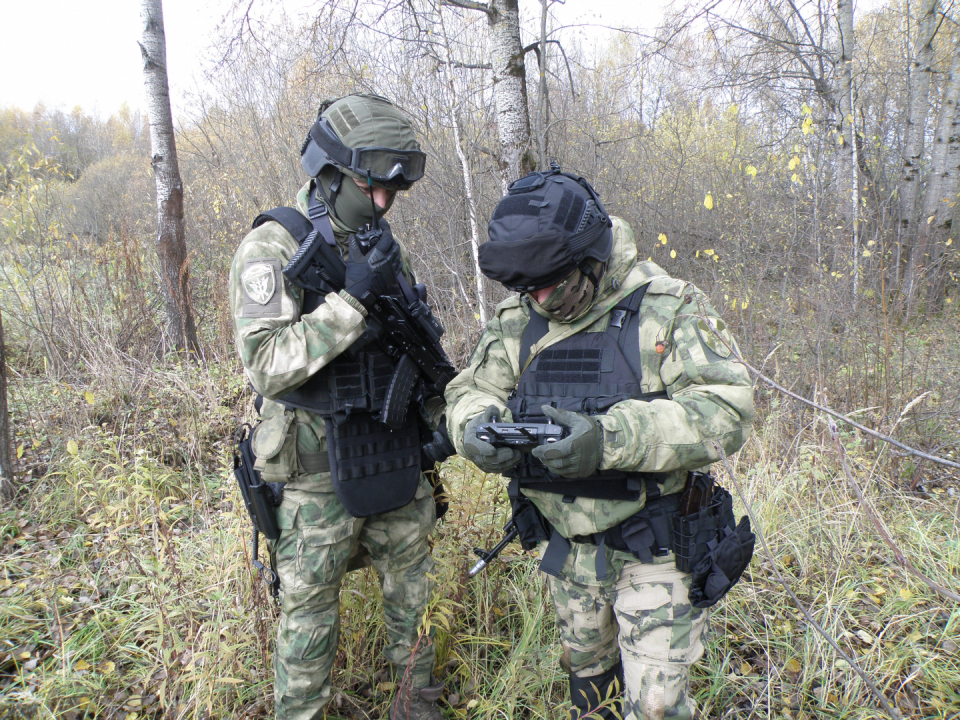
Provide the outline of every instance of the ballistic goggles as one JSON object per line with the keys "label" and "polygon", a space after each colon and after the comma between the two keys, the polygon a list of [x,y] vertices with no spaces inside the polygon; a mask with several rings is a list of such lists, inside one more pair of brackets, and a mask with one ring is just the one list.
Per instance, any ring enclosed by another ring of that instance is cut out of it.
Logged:
{"label": "ballistic goggles", "polygon": [[335,164],[362,178],[369,177],[372,182],[389,190],[406,190],[423,177],[425,169],[426,155],[422,150],[401,150],[383,147],[367,147],[349,148],[342,143],[324,119],[319,119],[311,128],[301,153],[301,164],[310,177],[316,177],[326,164]]}

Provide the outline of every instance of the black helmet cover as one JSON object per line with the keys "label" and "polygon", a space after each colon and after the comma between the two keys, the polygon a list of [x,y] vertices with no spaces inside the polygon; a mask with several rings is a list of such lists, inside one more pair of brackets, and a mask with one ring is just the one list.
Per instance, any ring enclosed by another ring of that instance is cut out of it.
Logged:
{"label": "black helmet cover", "polygon": [[515,291],[527,292],[550,286],[568,276],[588,257],[604,262],[611,256],[613,242],[610,219],[594,189],[585,179],[561,171],[553,164],[551,171],[531,173],[511,184],[507,193],[498,204],[488,227],[489,241],[479,247],[478,262],[484,275]]}

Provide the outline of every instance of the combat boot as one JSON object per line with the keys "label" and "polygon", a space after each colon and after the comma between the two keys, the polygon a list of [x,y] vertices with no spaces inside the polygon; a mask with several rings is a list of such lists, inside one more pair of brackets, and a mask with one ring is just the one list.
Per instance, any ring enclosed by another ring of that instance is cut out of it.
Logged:
{"label": "combat boot", "polygon": [[445,685],[431,676],[431,684],[423,688],[413,688],[407,683],[402,683],[399,687],[397,694],[392,703],[389,713],[389,720],[443,720],[442,715],[436,703],[440,698]]}
{"label": "combat boot", "polygon": [[[600,718],[604,720],[614,720],[622,717],[622,708],[621,695],[623,691],[623,668],[621,662],[612,668],[598,675],[589,677],[577,677],[571,673],[569,676],[571,701],[570,720],[579,720],[583,718]],[[612,701],[608,699],[608,695],[615,697]]]}

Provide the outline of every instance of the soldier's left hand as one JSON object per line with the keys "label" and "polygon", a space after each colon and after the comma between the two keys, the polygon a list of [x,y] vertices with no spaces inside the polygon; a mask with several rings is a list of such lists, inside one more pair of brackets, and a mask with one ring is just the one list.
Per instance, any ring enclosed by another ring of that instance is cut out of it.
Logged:
{"label": "soldier's left hand", "polygon": [[544,405],[542,409],[545,415],[557,423],[569,428],[569,434],[557,442],[536,447],[531,453],[549,470],[558,475],[568,478],[576,478],[589,477],[595,473],[602,458],[603,438],[603,428],[597,419],[589,416]]}

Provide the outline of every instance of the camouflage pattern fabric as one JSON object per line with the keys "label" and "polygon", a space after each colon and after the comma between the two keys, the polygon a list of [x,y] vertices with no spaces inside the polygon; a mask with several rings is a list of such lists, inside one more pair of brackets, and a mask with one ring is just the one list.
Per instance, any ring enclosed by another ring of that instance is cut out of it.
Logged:
{"label": "camouflage pattern fabric", "polygon": [[701,636],[708,622],[708,611],[693,608],[688,599],[690,576],[677,570],[670,554],[649,565],[640,563],[624,553],[613,552],[613,562],[621,571],[606,583],[578,581],[572,577],[590,577],[594,553],[581,551],[590,546],[574,545],[575,550],[569,555],[561,579],[547,576],[564,650],[563,657],[569,671],[580,677],[591,677],[610,669],[622,658],[624,673],[623,720],[660,720],[664,718],[687,720],[695,716],[696,704],[687,694],[690,666],[700,659],[704,651]]}
{"label": "camouflage pattern fabric", "polygon": [[[324,418],[308,411],[288,409],[273,399],[298,386],[348,348],[365,330],[365,309],[347,293],[331,293],[315,311],[301,316],[302,292],[287,282],[280,272],[297,250],[298,242],[277,223],[269,222],[250,232],[241,242],[231,265],[229,288],[236,343],[249,381],[265,398],[252,442],[257,466],[266,482],[287,482],[278,516],[282,536],[274,544],[282,590],[282,612],[274,658],[276,711],[280,720],[304,720],[322,717],[330,695],[330,672],[336,655],[339,627],[339,589],[346,571],[370,563],[378,575],[383,591],[388,640],[383,654],[402,673],[409,664],[413,688],[429,685],[435,650],[430,639],[419,639],[418,627],[433,585],[427,574],[434,568],[426,539],[435,525],[435,508],[430,485],[423,476],[413,502],[393,512],[362,519],[352,518],[335,496],[329,466]],[[433,398],[426,408],[435,422],[443,414],[443,398]],[[346,232],[334,221],[335,235],[342,254],[346,251]],[[306,214],[308,188],[304,186],[297,198],[297,209]],[[407,253],[401,248],[405,274],[413,285]]]}
{"label": "camouflage pattern fabric", "polygon": [[[429,685],[434,662],[434,646],[428,637],[418,642],[420,621],[434,584],[429,575],[435,566],[429,553],[428,538],[435,521],[435,506],[430,485],[423,477],[413,502],[389,513],[361,519],[350,516],[332,493],[332,483],[327,491],[287,490],[277,516],[282,535],[275,544],[278,571],[280,576],[282,612],[274,657],[276,715],[281,720],[310,720],[321,717],[331,694],[330,676],[338,645],[340,624],[339,589],[351,558],[359,551],[366,554],[380,579],[387,633],[384,655],[402,673],[409,665],[411,686],[418,688]],[[317,490],[324,489],[325,482],[317,482]]]}
{"label": "camouflage pattern fabric", "polygon": [[[640,309],[639,348],[642,393],[667,392],[668,398],[649,401],[631,400],[620,402],[598,417],[604,428],[604,449],[599,469],[667,473],[659,491],[668,494],[682,490],[687,470],[703,467],[719,459],[711,442],[717,441],[729,455],[737,451],[749,436],[754,415],[752,382],[745,368],[707,345],[697,324],[702,314],[712,319],[729,347],[736,349],[736,343],[703,293],[693,285],[670,277],[653,262],[636,263],[637,251],[632,231],[622,219],[613,218],[614,250],[596,302],[582,318],[570,323],[549,322],[547,334],[531,348],[531,358],[545,348],[577,332],[600,332],[609,324],[609,312],[619,300],[646,283],[647,290]],[[462,455],[465,424],[492,404],[500,408],[505,421],[511,419],[505,403],[526,364],[519,358],[520,342],[531,313],[539,310],[525,295],[514,295],[501,303],[480,338],[467,367],[451,382],[446,390],[448,431],[455,446]],[[578,498],[574,503],[563,503],[559,494],[525,491],[551,523],[566,537],[602,532],[640,510],[646,498],[631,502]]]}
{"label": "camouflage pattern fabric", "polygon": [[[597,417],[605,432],[600,469],[665,473],[658,490],[664,495],[682,491],[687,472],[718,460],[714,440],[729,454],[736,452],[749,436],[754,415],[752,382],[746,369],[731,359],[737,344],[703,293],[694,285],[672,278],[653,262],[639,262],[632,229],[620,218],[613,218],[614,250],[595,303],[583,316],[569,323],[549,322],[547,334],[531,347],[530,358],[519,358],[521,340],[532,311],[547,315],[524,294],[502,301],[480,339],[467,366],[447,387],[447,427],[453,443],[462,455],[464,427],[490,404],[499,407],[505,420],[511,420],[505,404],[531,358],[554,343],[579,332],[602,332],[608,327],[610,310],[623,298],[644,284],[648,287],[639,311],[639,355],[642,393],[667,393],[667,399],[621,401]],[[605,548],[610,581],[600,585],[596,578],[596,545],[574,544],[560,578],[549,580],[564,643],[568,646],[570,669],[580,677],[591,677],[613,667],[622,656],[625,672],[627,718],[691,717],[693,705],[686,697],[688,667],[702,655],[700,637],[707,615],[688,604],[689,577],[676,570],[672,554],[644,566],[630,555]],[[563,537],[600,533],[639,511],[647,498],[628,501],[577,498],[566,504],[560,494],[523,490]],[[722,342],[714,335],[707,322],[721,334]]]}

